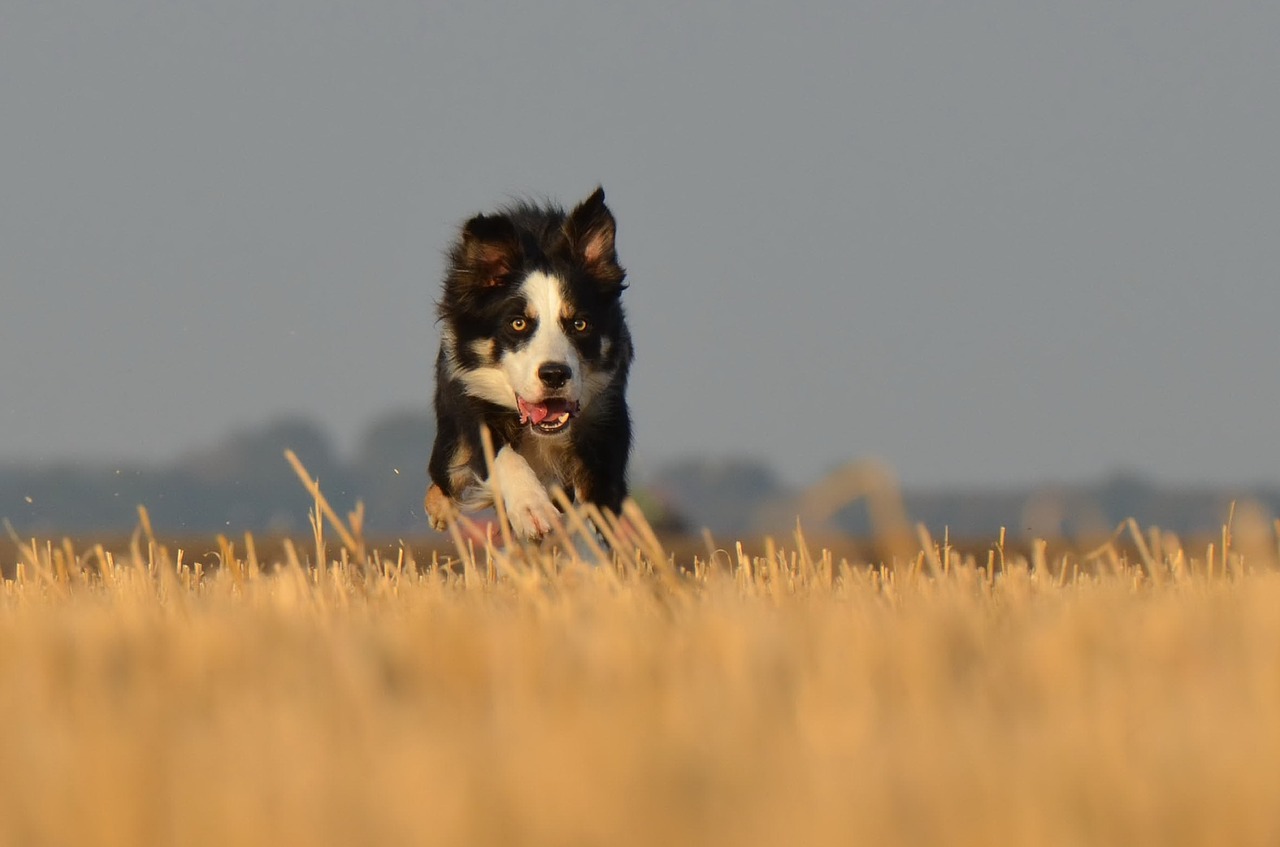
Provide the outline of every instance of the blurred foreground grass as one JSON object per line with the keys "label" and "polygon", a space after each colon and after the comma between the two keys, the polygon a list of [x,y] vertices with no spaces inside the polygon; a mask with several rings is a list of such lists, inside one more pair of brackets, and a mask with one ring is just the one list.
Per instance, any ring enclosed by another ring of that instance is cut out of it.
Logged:
{"label": "blurred foreground grass", "polygon": [[221,539],[221,568],[193,568],[146,529],[145,518],[131,548],[115,554],[62,542],[20,541],[1,560],[9,574],[0,591],[0,844],[27,845],[886,845],[1273,845],[1280,842],[1280,583],[1273,536],[1253,535],[1190,552],[1175,539],[1130,528],[1128,555],[1115,542],[1091,553],[1015,556],[994,541],[986,555],[961,555],[923,536],[916,552],[883,565],[833,560],[796,537],[783,546],[724,550],[705,560],[674,561],[641,532],[615,556],[539,551],[502,552],[462,541],[457,557],[424,562],[366,554],[356,532],[266,561]]}

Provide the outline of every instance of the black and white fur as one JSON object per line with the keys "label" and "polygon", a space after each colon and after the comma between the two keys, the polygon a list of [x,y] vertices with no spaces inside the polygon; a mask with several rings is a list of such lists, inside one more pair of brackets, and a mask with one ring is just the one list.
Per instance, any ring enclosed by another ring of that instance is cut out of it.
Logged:
{"label": "black and white fur", "polygon": [[425,502],[432,525],[442,530],[455,508],[470,510],[492,505],[493,494],[480,440],[481,425],[489,427],[495,452],[493,469],[512,528],[522,538],[537,539],[549,530],[556,511],[547,488],[559,484],[570,497],[618,512],[627,493],[626,471],[631,442],[631,424],[624,393],[634,351],[619,296],[626,287],[615,249],[616,223],[599,188],[569,213],[550,205],[522,203],[467,220],[449,254],[442,300],[437,304],[443,335],[436,367],[435,407],[438,429],[429,468],[432,485]]}

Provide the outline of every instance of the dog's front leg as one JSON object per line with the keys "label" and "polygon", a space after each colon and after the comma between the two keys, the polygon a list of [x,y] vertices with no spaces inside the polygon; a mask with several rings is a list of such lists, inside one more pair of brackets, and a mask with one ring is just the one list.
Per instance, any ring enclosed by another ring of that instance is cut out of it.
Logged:
{"label": "dog's front leg", "polygon": [[537,540],[550,531],[557,517],[557,510],[544,487],[524,457],[509,446],[503,446],[494,459],[491,475],[501,493],[508,519],[514,532],[523,538]]}

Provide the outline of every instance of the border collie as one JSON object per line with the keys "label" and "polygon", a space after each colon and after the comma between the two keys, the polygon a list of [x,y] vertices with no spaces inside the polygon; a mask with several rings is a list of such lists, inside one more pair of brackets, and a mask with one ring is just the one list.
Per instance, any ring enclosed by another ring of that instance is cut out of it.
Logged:
{"label": "border collie", "polygon": [[555,206],[521,203],[467,220],[451,249],[438,313],[442,328],[434,402],[438,428],[429,467],[431,482],[424,504],[433,528],[445,529],[455,509],[476,510],[494,503],[480,437],[481,425],[489,427],[495,454],[493,469],[513,531],[525,539],[539,539],[550,529],[557,511],[547,490],[560,484],[570,498],[619,512],[627,493],[626,470],[632,433],[625,391],[633,350],[620,299],[626,277],[615,252],[615,221],[599,188],[568,214]]}

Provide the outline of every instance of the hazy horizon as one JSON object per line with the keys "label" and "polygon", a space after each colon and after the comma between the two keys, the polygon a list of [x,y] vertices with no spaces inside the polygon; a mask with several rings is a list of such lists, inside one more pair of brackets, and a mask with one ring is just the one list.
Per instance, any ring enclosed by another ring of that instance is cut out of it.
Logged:
{"label": "hazy horizon", "polygon": [[575,202],[603,183],[615,215],[637,357],[632,392],[639,471],[684,456],[756,456],[798,483],[852,458],[881,457],[913,485],[1095,479],[1122,469],[1165,482],[1280,482],[1280,454],[1273,449],[1280,300],[1280,182],[1279,7],[1235,2],[1087,2],[1035,7],[1009,0],[970,3],[583,4],[431,6],[399,0],[168,5],[135,0],[9,5],[0,16],[0,292],[0,353],[9,376],[0,415],[0,462],[69,458],[164,461],[287,414],[315,420],[345,454],[368,422],[391,409],[427,409],[438,334],[433,315],[443,252],[460,220],[520,195]]}

